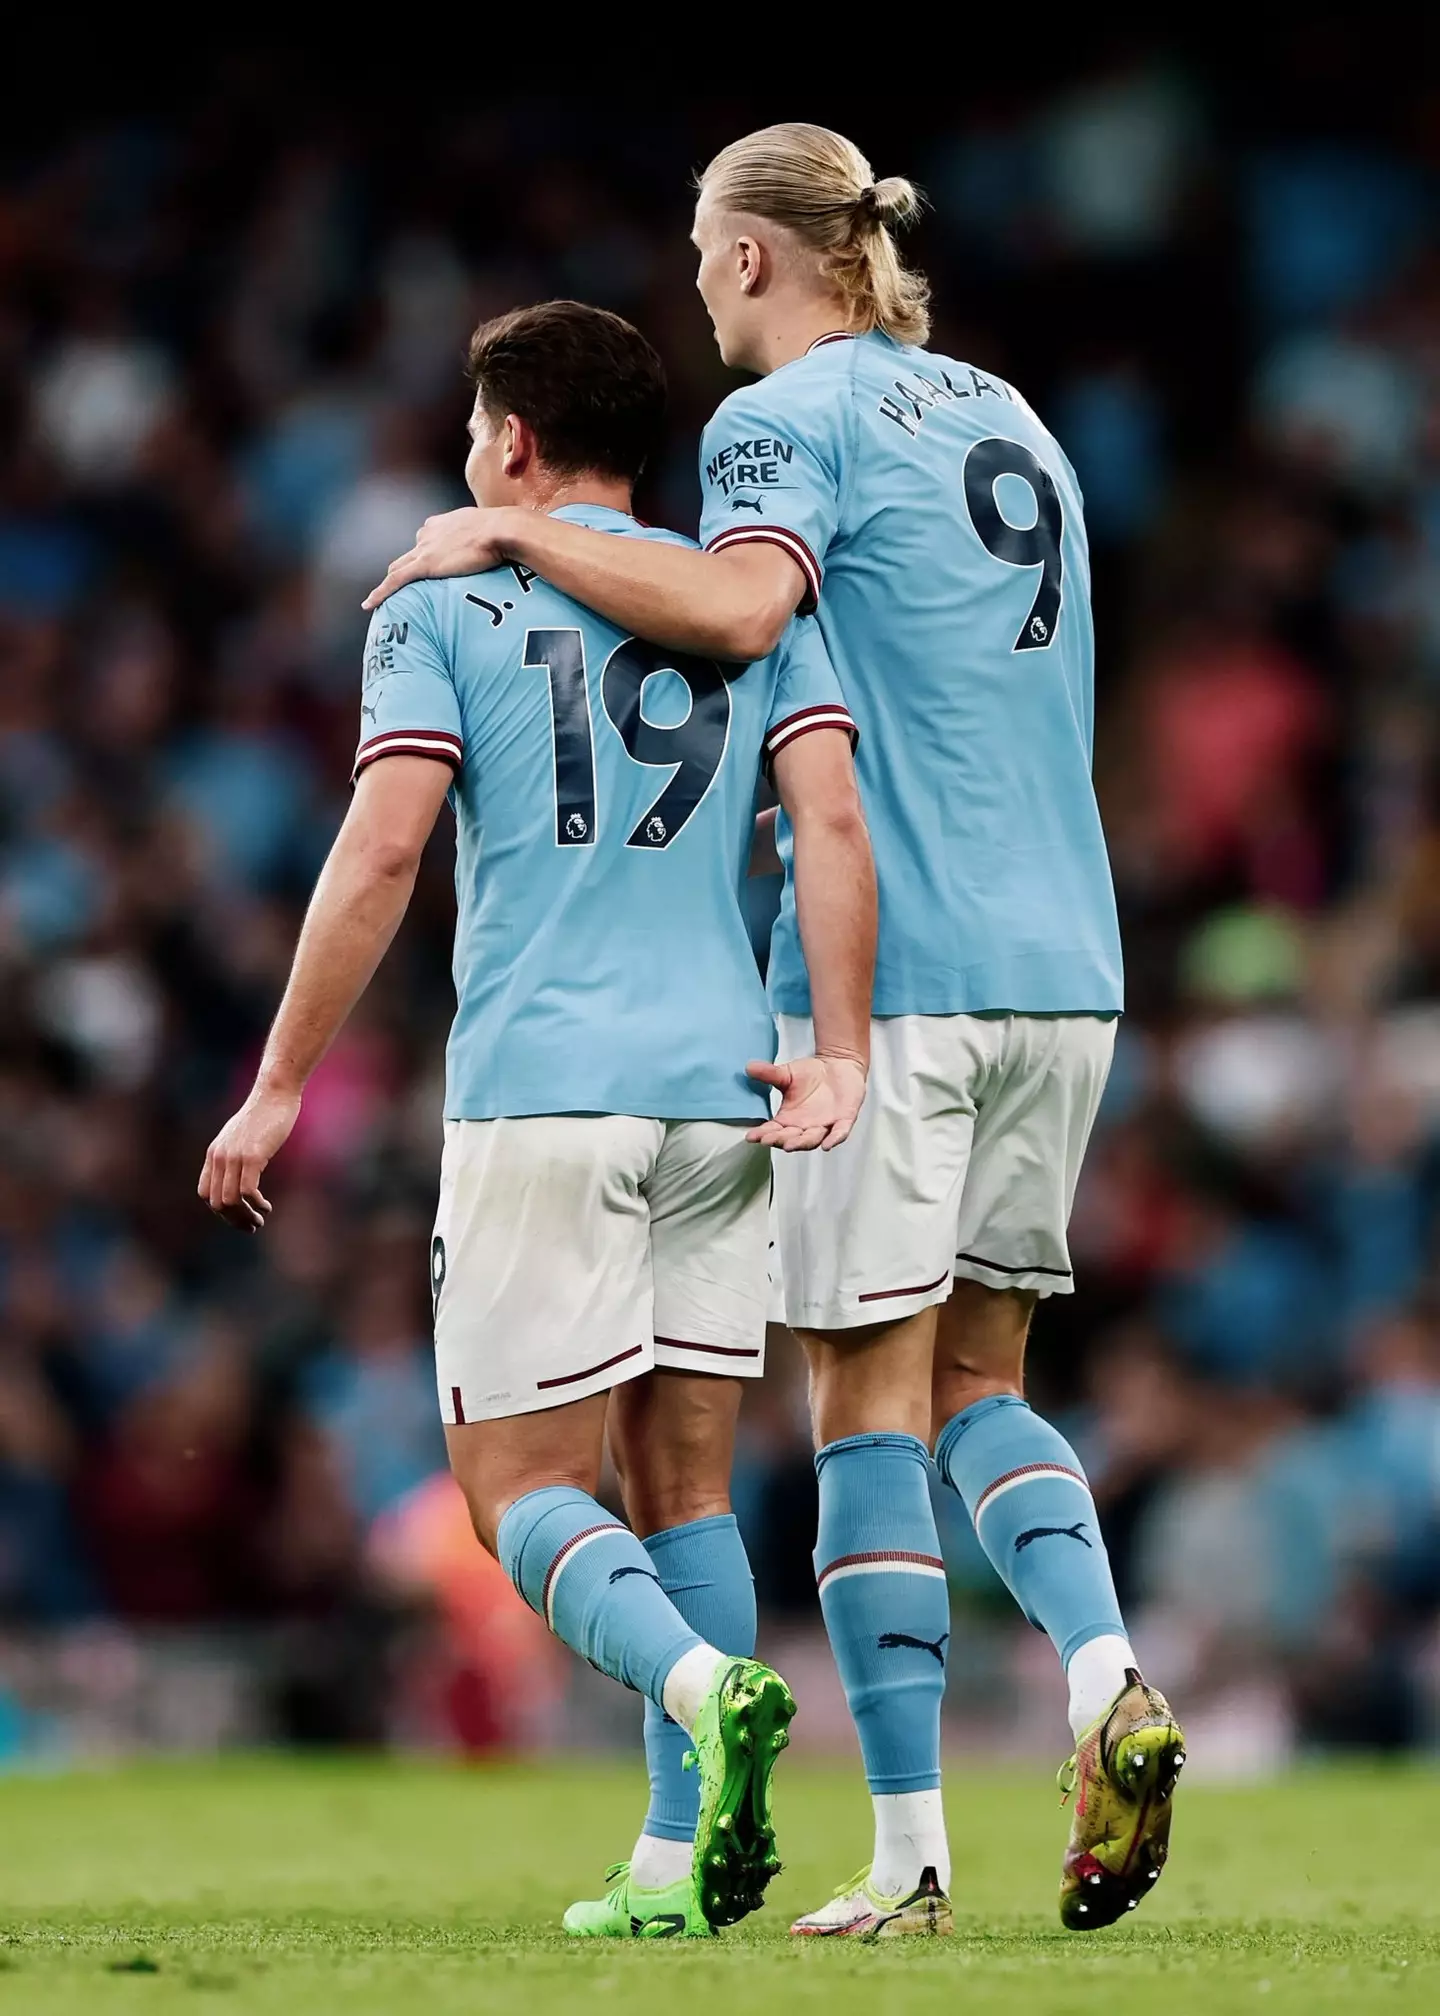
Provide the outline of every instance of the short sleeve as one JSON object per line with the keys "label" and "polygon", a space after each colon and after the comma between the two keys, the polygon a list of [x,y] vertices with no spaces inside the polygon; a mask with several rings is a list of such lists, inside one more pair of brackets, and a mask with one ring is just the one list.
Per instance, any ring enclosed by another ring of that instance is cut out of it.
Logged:
{"label": "short sleeve", "polygon": [[778,648],[779,668],[764,745],[764,763],[768,771],[777,752],[807,733],[824,728],[842,729],[850,735],[852,750],[858,742],[858,729],[848,708],[818,625],[803,618],[791,622]]}
{"label": "short sleeve", "polygon": [[375,760],[397,754],[429,756],[460,769],[464,752],[461,713],[454,682],[440,638],[430,592],[424,586],[410,585],[397,592],[373,613],[365,648],[360,737],[351,782]]}
{"label": "short sleeve", "polygon": [[818,603],[823,577],[823,559],[838,526],[840,489],[839,442],[833,411],[835,389],[827,384],[825,405],[809,412],[791,397],[781,397],[783,372],[731,396],[719,408],[706,429],[701,448],[701,543],[711,552],[746,543],[772,543],[798,562],[807,583],[798,612],[811,613]]}

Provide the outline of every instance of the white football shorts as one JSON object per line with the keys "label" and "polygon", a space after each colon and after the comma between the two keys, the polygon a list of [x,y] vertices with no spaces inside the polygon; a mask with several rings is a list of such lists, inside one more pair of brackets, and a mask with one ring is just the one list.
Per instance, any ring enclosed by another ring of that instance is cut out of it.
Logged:
{"label": "white football shorts", "polygon": [[[800,1328],[843,1329],[900,1319],[948,1298],[957,1275],[993,1288],[1029,1288],[1044,1296],[1073,1290],[1067,1231],[1079,1173],[1112,1061],[1117,1023],[1114,1017],[998,1015],[878,1017],[872,1024],[872,1063],[866,1101],[849,1141],[829,1153],[776,1154],[772,1316]],[[779,1018],[779,1055],[785,1059],[810,1052],[814,1035],[808,1018]]]}
{"label": "white football shorts", "polygon": [[457,1425],[545,1410],[604,1390],[659,1366],[753,1378],[763,1372],[768,1270],[769,1154],[745,1140],[746,1123],[563,1115],[446,1122],[439,1204],[431,1250],[437,1382],[443,1419]]}

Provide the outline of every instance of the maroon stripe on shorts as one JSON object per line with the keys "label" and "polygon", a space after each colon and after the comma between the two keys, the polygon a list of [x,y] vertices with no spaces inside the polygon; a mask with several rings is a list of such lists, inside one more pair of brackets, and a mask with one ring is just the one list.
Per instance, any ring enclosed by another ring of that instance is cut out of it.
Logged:
{"label": "maroon stripe on shorts", "polygon": [[657,1336],[654,1343],[679,1350],[735,1358],[755,1358],[760,1356],[761,1347],[728,1347]]}
{"label": "maroon stripe on shorts", "polygon": [[452,1402],[455,1425],[466,1425],[466,1421],[461,1390],[459,1386],[455,1384],[452,1388]]}
{"label": "maroon stripe on shorts", "polygon": [[929,1283],[881,1291],[873,1291],[861,1294],[857,1297],[858,1303],[868,1303],[884,1299],[894,1299],[928,1292],[943,1284],[951,1271],[947,1268],[941,1275]]}
{"label": "maroon stripe on shorts", "polygon": [[570,1374],[535,1382],[537,1390],[547,1390],[580,1382],[592,1377],[609,1368],[640,1354],[644,1347],[637,1345],[591,1367]]}

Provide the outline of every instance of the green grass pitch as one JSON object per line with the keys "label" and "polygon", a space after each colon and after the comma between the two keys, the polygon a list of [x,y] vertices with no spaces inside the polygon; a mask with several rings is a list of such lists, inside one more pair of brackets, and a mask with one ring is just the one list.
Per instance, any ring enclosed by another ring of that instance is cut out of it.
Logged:
{"label": "green grass pitch", "polygon": [[612,1766],[463,1768],[361,1761],[239,1760],[0,1784],[0,2013],[230,2011],[365,2015],[588,2011],[699,2016],[720,2007],[744,2016],[910,2012],[1089,2016],[1089,2012],[1294,2012],[1440,2008],[1440,1775],[1419,1768],[1319,1771],[1255,1789],[1185,1787],[1178,1799],[1173,1865],[1153,1898],[1123,1927],[1082,1940],[1061,1932],[1053,1899],[1064,1822],[1051,1787],[1034,1775],[950,1770],[947,1801],[957,1858],[957,1937],[876,1948],[786,1941],[789,1915],[815,1904],[864,1857],[867,1809],[857,1773],[788,1760],[776,1783],[785,1869],[762,1913],[712,1943],[574,1945],[555,1930],[559,1912],[574,1895],[594,1894],[605,1863],[628,1846],[640,1808],[641,1773]]}

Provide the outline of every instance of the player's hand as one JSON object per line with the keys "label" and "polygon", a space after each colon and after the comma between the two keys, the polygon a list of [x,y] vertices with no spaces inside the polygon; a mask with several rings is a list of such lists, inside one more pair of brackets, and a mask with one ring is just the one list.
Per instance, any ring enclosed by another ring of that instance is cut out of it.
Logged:
{"label": "player's hand", "polygon": [[226,1123],[208,1149],[198,1185],[198,1194],[211,1210],[237,1229],[251,1233],[262,1231],[273,1207],[259,1187],[265,1168],[290,1135],[301,1108],[300,1094],[256,1086],[240,1110]]}
{"label": "player's hand", "polygon": [[848,1138],[865,1098],[866,1074],[864,1067],[853,1059],[827,1056],[807,1056],[784,1063],[749,1062],[746,1075],[764,1084],[779,1088],[783,1095],[780,1107],[770,1120],[747,1132],[748,1141],[790,1152],[835,1148]]}
{"label": "player's hand", "polygon": [[414,580],[458,576],[485,571],[501,563],[506,558],[504,534],[511,521],[505,508],[487,509],[468,507],[429,517],[419,529],[414,546],[391,562],[383,581],[367,595],[361,607],[372,611],[399,588]]}

